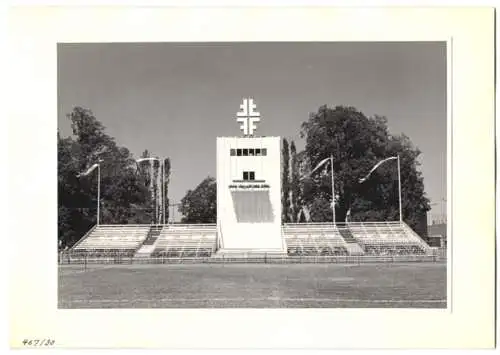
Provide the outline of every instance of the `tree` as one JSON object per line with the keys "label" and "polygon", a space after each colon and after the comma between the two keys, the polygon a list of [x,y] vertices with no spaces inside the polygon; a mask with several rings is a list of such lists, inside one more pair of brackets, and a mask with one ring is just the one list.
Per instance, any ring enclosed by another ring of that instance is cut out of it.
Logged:
{"label": "tree", "polygon": [[160,200],[159,196],[160,192],[158,185],[159,172],[160,164],[158,160],[152,160],[150,162],[152,166],[152,189],[153,193],[154,219],[154,223],[159,225],[160,221],[160,209],[161,207],[159,202]]}
{"label": "tree", "polygon": [[216,223],[217,206],[216,199],[216,180],[212,177],[207,177],[193,190],[188,190],[185,196],[181,200],[178,210],[184,216],[181,221],[183,223]]}
{"label": "tree", "polygon": [[[145,223],[155,223],[155,197],[153,185],[154,185],[153,174],[153,166],[152,161],[148,160],[144,160],[139,163],[137,167],[139,176],[140,176],[143,182],[144,186],[148,189],[149,193],[148,197],[149,203],[145,204],[143,213],[148,222]],[[150,158],[151,154],[147,148],[141,154],[140,158]]]}
{"label": "tree", "polygon": [[164,197],[165,203],[164,201],[165,209],[165,221],[169,221],[169,204],[168,191],[168,187],[170,182],[171,166],[170,159],[166,158],[163,163],[164,167]]}
{"label": "tree", "polygon": [[[141,161],[138,166],[138,170],[139,172],[142,176],[144,180],[145,186],[146,186],[150,189],[151,193],[151,199],[153,199],[152,184],[153,179],[152,176],[151,168],[152,166],[151,161],[147,160],[143,161]],[[150,152],[146,148],[141,155],[140,158],[150,158],[151,156]]]}
{"label": "tree", "polygon": [[[126,223],[137,210],[137,205],[144,206],[148,203],[147,191],[136,170],[136,164],[134,159],[127,148],[118,146],[113,138],[105,133],[105,127],[98,121],[90,110],[76,107],[68,116],[72,123],[72,127],[78,152],[77,156],[79,172],[98,161],[101,161],[101,223],[105,224],[120,223]],[[85,184],[85,191],[89,192],[93,202],[91,206],[95,206],[97,202],[93,196],[97,196],[97,183],[95,174],[78,180],[79,184]],[[94,215],[98,212],[94,210]]]}
{"label": "tree", "polygon": [[141,211],[145,205],[149,202],[147,188],[139,182],[136,174],[132,171],[125,171],[122,175],[106,176],[102,181],[102,185],[106,186],[101,195],[102,199],[102,203],[101,208],[102,212],[101,219],[103,224],[117,224],[140,223],[149,223],[149,215],[145,214]]}
{"label": "tree", "polygon": [[300,167],[300,162],[297,157],[297,153],[296,148],[294,141],[292,141],[290,146],[291,164],[291,180],[290,184],[291,194],[291,222],[297,223],[299,218],[300,209],[301,203],[300,196],[301,198],[300,175],[299,171]]}
{"label": "tree", "polygon": [[59,131],[57,137],[58,141],[58,239],[61,243],[62,247],[73,245],[92,224],[93,216],[93,210],[89,208],[93,199],[82,187],[76,176],[79,171],[78,166],[78,161],[75,156],[78,147],[72,138],[62,138]]}
{"label": "tree", "polygon": [[58,132],[58,225],[59,239],[63,246],[71,246],[78,240],[96,223],[97,209],[97,176],[96,172],[77,178],[77,174],[82,172],[95,163],[100,162],[101,183],[100,220],[102,224],[125,223],[148,223],[148,216],[143,212],[150,202],[147,189],[143,178],[137,173],[135,161],[127,148],[118,146],[112,137],[105,133],[105,127],[98,121],[90,110],[79,107],[75,107],[67,116],[71,123],[73,136],[63,138]]}
{"label": "tree", "polygon": [[[139,165],[139,171],[145,182],[145,186],[147,186],[151,195],[151,223],[158,223],[163,220],[162,212],[163,202],[165,206],[165,221],[168,221],[169,215],[168,187],[170,180],[170,176],[171,166],[169,158],[165,158],[163,162],[163,172],[160,168],[160,164],[158,160],[144,160]],[[147,149],[141,154],[141,158],[151,158],[151,154]],[[161,195],[162,191],[161,186],[163,183],[163,195]]]}
{"label": "tree", "polygon": [[290,221],[290,179],[289,177],[290,173],[290,169],[289,162],[290,162],[289,145],[287,139],[283,139],[282,152],[282,192],[282,222],[286,223]]}
{"label": "tree", "polygon": [[[417,169],[420,151],[413,147],[408,137],[391,135],[388,131],[386,118],[381,116],[367,117],[361,112],[352,107],[338,106],[331,108],[322,105],[317,112],[310,115],[310,119],[302,124],[301,136],[306,138],[305,153],[313,168],[322,160],[332,155],[335,180],[336,203],[335,207],[336,221],[345,221],[347,211],[351,210],[352,220],[379,220],[396,219],[398,211],[397,186],[394,176],[398,172],[390,162],[383,165],[364,184],[359,184],[359,178],[363,177],[377,162],[390,156],[399,155],[401,159],[401,171],[403,198],[403,218],[412,227],[421,214],[429,210],[429,202],[424,193],[422,175]],[[327,168],[322,169],[313,175],[305,185],[311,185],[304,189],[303,197],[304,203],[310,206],[316,199],[332,200],[331,192],[330,163]]]}
{"label": "tree", "polygon": [[304,150],[296,154],[295,158],[296,162],[296,173],[297,177],[295,178],[297,182],[298,188],[295,199],[296,207],[298,211],[298,222],[300,223],[311,222],[310,214],[311,196],[313,189],[313,183],[309,177],[311,170],[310,162],[305,150]]}
{"label": "tree", "polygon": [[320,199],[315,199],[312,203],[310,207],[310,216],[312,222],[332,222],[331,202],[323,198],[318,198]]}

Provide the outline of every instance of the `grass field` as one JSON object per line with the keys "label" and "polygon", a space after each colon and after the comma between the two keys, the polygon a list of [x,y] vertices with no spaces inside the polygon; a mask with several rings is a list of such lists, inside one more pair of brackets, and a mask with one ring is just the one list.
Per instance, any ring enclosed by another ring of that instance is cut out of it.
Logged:
{"label": "grass field", "polygon": [[397,264],[344,264],[295,264],[281,265],[259,264],[204,264],[172,265],[91,265],[85,270],[83,265],[67,265],[59,267],[59,308],[259,308],[347,308],[376,308],[389,307],[412,308],[446,308],[446,263],[415,263]]}

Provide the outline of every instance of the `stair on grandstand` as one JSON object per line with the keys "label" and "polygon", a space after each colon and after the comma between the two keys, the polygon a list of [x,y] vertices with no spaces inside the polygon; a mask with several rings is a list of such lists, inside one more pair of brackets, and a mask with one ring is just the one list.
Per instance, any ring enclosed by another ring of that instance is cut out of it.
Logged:
{"label": "stair on grandstand", "polygon": [[125,256],[133,256],[135,252],[141,245],[147,237],[150,227],[149,225],[98,225],[93,228],[78,242],[71,248],[71,252],[82,253],[92,253],[97,255],[102,254],[119,254]]}
{"label": "stair on grandstand", "polygon": [[156,248],[156,244],[162,231],[163,227],[162,225],[153,225],[150,229],[146,238],[141,246],[137,250],[134,256],[136,258],[145,258],[150,257]]}
{"label": "stair on grandstand", "polygon": [[349,255],[348,243],[342,237],[336,226],[330,223],[298,223],[294,224],[285,224],[282,229],[282,232],[286,242],[287,248],[287,252],[289,256],[344,256]]}
{"label": "stair on grandstand", "polygon": [[173,224],[164,227],[161,231],[152,254],[151,255],[155,257],[209,257],[216,251],[216,224]]}
{"label": "stair on grandstand", "polygon": [[431,253],[430,247],[407,225],[403,222],[352,222],[348,224],[315,223],[293,224],[284,224],[283,233],[287,246],[288,256],[326,256],[349,255],[422,255]]}
{"label": "stair on grandstand", "polygon": [[346,248],[348,252],[349,255],[357,256],[360,255],[364,255],[365,253],[362,247],[361,247],[353,236],[350,230],[348,225],[337,225],[338,230],[340,234],[346,243]]}

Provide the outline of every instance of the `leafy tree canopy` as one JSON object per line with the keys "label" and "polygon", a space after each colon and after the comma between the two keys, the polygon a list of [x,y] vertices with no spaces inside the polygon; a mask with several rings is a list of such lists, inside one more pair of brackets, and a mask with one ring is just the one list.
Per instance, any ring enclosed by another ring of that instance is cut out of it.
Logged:
{"label": "leafy tree canopy", "polygon": [[[395,160],[389,161],[378,168],[365,183],[360,184],[359,179],[365,176],[376,163],[391,156],[400,156],[403,206],[403,219],[413,227],[429,209],[429,202],[425,195],[422,174],[418,169],[419,163],[417,159],[421,152],[413,146],[409,138],[404,135],[397,136],[389,133],[386,118],[381,116],[368,117],[353,107],[337,106],[333,108],[321,106],[317,112],[310,115],[309,120],[302,124],[301,135],[306,140],[305,157],[308,161],[308,166],[313,168],[323,159],[332,156],[335,181],[336,207],[336,221],[344,222],[347,212],[351,209],[352,220],[398,220],[399,216],[397,175],[397,164]],[[305,204],[316,208],[311,213],[317,220],[319,204],[325,209],[330,208],[331,216],[331,190],[330,163],[306,179],[302,183],[302,199]],[[313,206],[315,200],[330,200],[330,204],[316,202]]]}
{"label": "leafy tree canopy", "polygon": [[73,136],[63,138],[58,131],[58,222],[59,240],[63,246],[71,246],[78,240],[96,223],[97,209],[97,173],[96,169],[88,176],[76,177],[79,173],[83,172],[95,163],[100,162],[101,188],[101,204],[100,223],[105,224],[146,223],[151,222],[151,197],[147,190],[146,177],[137,173],[137,167],[134,159],[127,148],[118,146],[113,138],[105,133],[105,127],[96,118],[90,110],[79,107],[75,107],[67,116],[71,123]]}
{"label": "leafy tree canopy", "polygon": [[182,199],[178,209],[181,214],[183,214],[182,223],[216,223],[216,216],[217,212],[216,201],[216,180],[212,177],[207,177],[193,190],[188,190],[186,194]]}

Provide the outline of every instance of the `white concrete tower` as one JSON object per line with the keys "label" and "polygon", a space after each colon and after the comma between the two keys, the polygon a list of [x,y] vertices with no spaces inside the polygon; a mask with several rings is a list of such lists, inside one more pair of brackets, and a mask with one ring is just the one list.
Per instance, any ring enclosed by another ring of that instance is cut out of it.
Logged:
{"label": "white concrete tower", "polygon": [[256,123],[260,121],[260,116],[253,99],[244,99],[239,111],[236,116],[243,133],[243,137],[217,137],[217,226],[218,242],[222,252],[239,251],[255,251],[284,253],[286,248],[281,234],[281,168],[280,137],[263,137],[253,136],[256,129]]}

